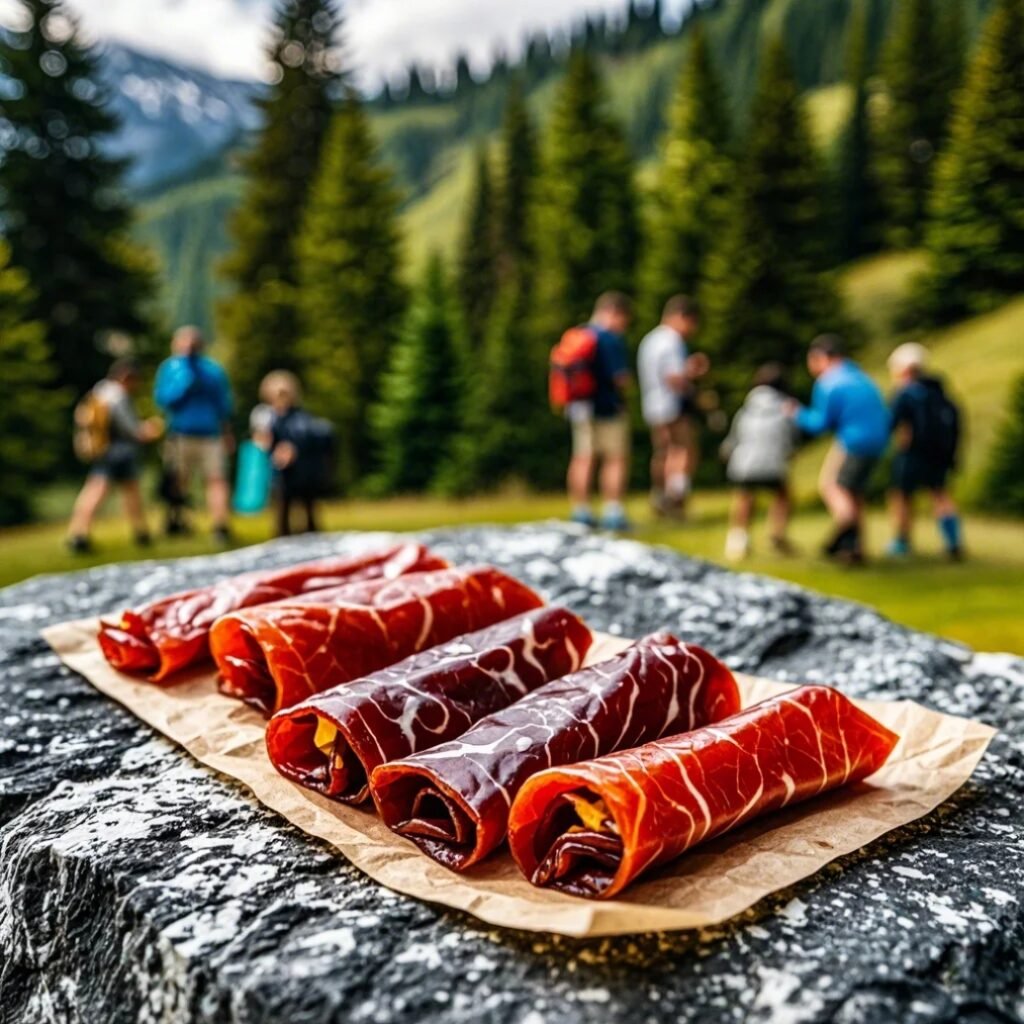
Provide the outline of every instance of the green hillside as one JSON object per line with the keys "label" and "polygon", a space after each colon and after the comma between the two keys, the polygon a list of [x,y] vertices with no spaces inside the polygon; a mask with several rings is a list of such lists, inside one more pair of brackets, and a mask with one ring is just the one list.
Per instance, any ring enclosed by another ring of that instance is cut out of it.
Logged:
{"label": "green hillside", "polygon": [[[499,123],[510,76],[506,68],[484,83],[469,84],[450,96],[424,96],[371,105],[371,117],[384,161],[392,168],[406,198],[404,215],[411,269],[415,269],[430,250],[451,251],[469,183],[471,153],[491,136]],[[737,121],[741,123],[753,87],[761,41],[766,34],[783,33],[807,98],[818,142],[827,153],[845,121],[850,95],[841,81],[846,23],[851,9],[850,0],[721,0],[699,14],[727,85]],[[226,248],[225,221],[239,194],[239,181],[227,171],[177,188],[144,203],[139,231],[157,250],[165,273],[164,304],[170,321],[210,324],[217,287],[213,269]],[[679,70],[689,27],[680,32],[626,47],[625,52],[602,52],[614,110],[625,126],[644,181],[655,160],[668,97]],[[523,67],[532,112],[543,124],[565,60],[551,57],[540,68]],[[894,0],[874,0],[871,33],[876,52],[884,37]],[[965,23],[973,33],[992,0],[964,0]]]}

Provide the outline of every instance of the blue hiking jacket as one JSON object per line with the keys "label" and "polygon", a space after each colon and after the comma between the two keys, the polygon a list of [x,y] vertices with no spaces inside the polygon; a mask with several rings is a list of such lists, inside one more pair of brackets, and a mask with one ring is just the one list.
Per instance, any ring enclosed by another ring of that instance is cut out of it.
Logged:
{"label": "blue hiking jacket", "polygon": [[883,454],[888,444],[890,429],[890,414],[881,391],[865,372],[852,361],[845,360],[818,378],[813,388],[811,406],[800,410],[796,418],[797,425],[806,433],[815,436],[832,431],[845,451],[856,456],[877,457]]}
{"label": "blue hiking jacket", "polygon": [[201,356],[176,356],[167,360],[159,367],[155,384],[155,401],[167,416],[169,433],[200,437],[215,437],[222,434],[232,412],[232,399],[230,385],[225,371],[214,360]]}

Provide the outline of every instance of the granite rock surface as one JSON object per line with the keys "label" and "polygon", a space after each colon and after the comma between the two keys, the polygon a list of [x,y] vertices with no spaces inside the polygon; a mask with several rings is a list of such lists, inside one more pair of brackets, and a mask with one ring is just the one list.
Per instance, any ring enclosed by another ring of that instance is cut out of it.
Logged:
{"label": "granite rock surface", "polygon": [[869,846],[713,931],[583,941],[495,930],[465,915],[390,893],[255,802],[242,788],[202,767],[60,665],[37,633],[44,625],[121,608],[231,572],[310,558],[371,543],[365,534],[296,539],[205,559],[111,567],[29,581],[0,592],[0,1023],[173,1024],[325,1024],[329,1022],[507,1022],[511,1024],[572,1024],[591,1021],[981,1024],[1024,1021],[1024,662],[1009,656],[973,654],[960,646],[899,628],[864,607],[821,597],[774,581],[731,573],[661,550],[551,526],[440,531],[423,538],[454,561],[492,561],[582,614],[594,627],[632,637],[666,626],[716,652],[735,668],[783,679],[830,682],[854,696],[917,700],[945,711],[980,718],[1001,730],[972,781],[936,813]]}

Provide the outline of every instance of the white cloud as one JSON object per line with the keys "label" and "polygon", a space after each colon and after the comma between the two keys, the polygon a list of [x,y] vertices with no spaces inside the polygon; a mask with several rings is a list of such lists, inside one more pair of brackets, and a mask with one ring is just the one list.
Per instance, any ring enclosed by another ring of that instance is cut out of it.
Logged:
{"label": "white cloud", "polygon": [[[524,34],[529,30],[562,28],[584,12],[602,10],[620,14],[626,0],[516,0],[512,5],[498,0],[346,0],[346,52],[363,80],[375,80],[415,61],[437,66],[447,64],[457,50],[466,50],[476,62],[484,63],[498,45],[515,51]],[[67,0],[89,34],[98,39],[108,39],[210,69],[221,76],[256,77],[260,72],[271,0]],[[0,0],[0,23],[9,20],[18,0]],[[687,0],[676,0],[667,7],[680,11]]]}

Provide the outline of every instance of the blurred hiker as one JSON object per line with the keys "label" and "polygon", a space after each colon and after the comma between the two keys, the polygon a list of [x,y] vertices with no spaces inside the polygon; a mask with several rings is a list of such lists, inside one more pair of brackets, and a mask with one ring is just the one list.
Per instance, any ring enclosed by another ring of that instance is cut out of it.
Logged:
{"label": "blurred hiker", "polygon": [[665,307],[661,324],[645,336],[640,345],[638,355],[638,374],[644,420],[650,429],[653,449],[651,468],[651,504],[657,515],[682,514],[690,493],[699,458],[699,442],[695,382],[708,371],[710,365],[705,355],[689,353],[688,345],[699,329],[699,315],[695,303],[686,296],[679,295],[670,299]]}
{"label": "blurred hiker", "polygon": [[798,440],[798,431],[788,411],[790,395],[786,385],[783,368],[776,362],[761,367],[754,376],[754,385],[733,420],[720,452],[727,461],[727,477],[734,486],[734,496],[725,553],[730,562],[742,560],[750,553],[750,525],[755,510],[757,491],[770,492],[769,524],[771,545],[779,553],[792,555],[793,549],[787,537],[790,508],[788,478],[790,465]]}
{"label": "blurred hiker", "polygon": [[812,437],[832,432],[835,439],[822,467],[819,484],[822,497],[834,523],[834,534],[824,549],[824,555],[856,565],[864,560],[862,529],[866,492],[872,475],[888,444],[890,425],[889,411],[879,388],[854,362],[845,357],[843,340],[835,334],[825,334],[812,341],[807,358],[808,369],[815,380],[810,407],[798,408],[794,402],[790,410],[801,430]]}
{"label": "blurred hiker", "polygon": [[596,463],[600,460],[600,490],[604,504],[599,525],[608,530],[627,530],[629,526],[623,503],[629,468],[630,428],[624,393],[632,380],[625,336],[632,319],[632,301],[620,292],[608,292],[598,298],[590,323],[569,329],[552,351],[550,395],[553,406],[564,413],[572,428],[572,453],[567,478],[572,521],[589,526],[598,525],[589,503]]}
{"label": "blurred hiker", "polygon": [[301,407],[301,386],[294,374],[284,371],[275,371],[265,377],[260,387],[260,397],[272,411],[272,416],[267,422],[268,429],[258,437],[269,453],[275,472],[275,495],[277,506],[277,536],[289,536],[292,532],[292,509],[297,504],[305,516],[305,532],[317,531],[316,502],[326,492],[334,446],[333,428],[328,422],[313,416]]}
{"label": "blurred hiker", "polygon": [[[196,476],[202,479],[214,535],[222,542],[230,542],[229,515],[229,491],[227,463],[231,444],[230,419],[232,408],[231,391],[227,376],[221,366],[203,354],[205,343],[202,333],[196,327],[183,327],[175,333],[171,347],[172,356],[159,367],[155,387],[155,400],[169,418],[169,431],[164,456],[167,469],[177,480],[181,495],[187,495]],[[169,532],[180,532],[182,528],[180,516],[168,522]]]}
{"label": "blurred hiker", "polygon": [[895,534],[888,553],[897,557],[910,555],[914,497],[922,489],[931,494],[933,510],[946,552],[954,560],[962,557],[961,523],[957,507],[948,488],[948,477],[955,468],[961,433],[961,418],[958,408],[948,396],[940,380],[926,373],[928,351],[916,342],[897,347],[888,360],[890,375],[896,387],[891,406],[894,446],[890,500]]}
{"label": "blurred hiker", "polygon": [[113,484],[121,490],[125,514],[131,526],[136,544],[147,546],[151,541],[146,520],[140,483],[142,445],[158,440],[163,431],[163,423],[158,417],[140,422],[133,399],[141,383],[140,370],[131,359],[119,359],[112,366],[106,378],[95,386],[79,403],[75,411],[75,450],[80,459],[89,464],[88,476],[75,502],[69,526],[68,545],[75,553],[87,553],[92,549],[90,535],[94,519]]}

